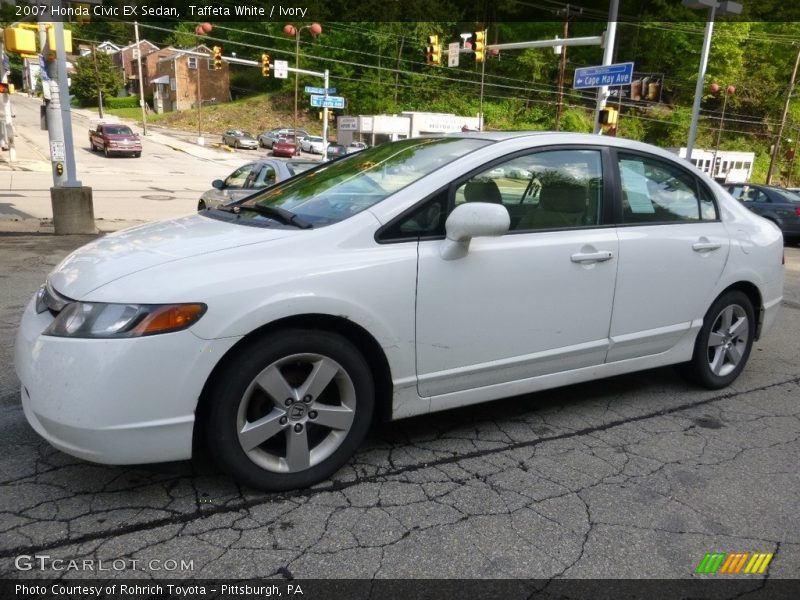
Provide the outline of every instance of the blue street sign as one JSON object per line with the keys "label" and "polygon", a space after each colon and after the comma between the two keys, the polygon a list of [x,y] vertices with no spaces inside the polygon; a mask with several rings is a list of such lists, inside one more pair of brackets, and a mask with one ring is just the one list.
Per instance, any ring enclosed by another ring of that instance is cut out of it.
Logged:
{"label": "blue street sign", "polygon": [[633,76],[633,62],[608,65],[579,68],[575,70],[573,89],[583,89],[607,86],[619,86],[632,84]]}
{"label": "blue street sign", "polygon": [[336,93],[337,89],[335,88],[325,88],[310,86],[305,86],[304,91],[309,94],[327,95],[331,95]]}
{"label": "blue street sign", "polygon": [[311,95],[310,99],[312,107],[339,109],[345,109],[345,97],[336,96]]}

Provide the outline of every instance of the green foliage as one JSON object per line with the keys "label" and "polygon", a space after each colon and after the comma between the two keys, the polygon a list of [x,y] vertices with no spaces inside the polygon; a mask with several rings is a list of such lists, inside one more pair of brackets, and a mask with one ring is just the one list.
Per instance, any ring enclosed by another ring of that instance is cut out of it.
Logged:
{"label": "green foliage", "polygon": [[98,89],[102,92],[104,101],[111,100],[123,86],[123,80],[118,68],[113,65],[111,57],[103,52],[96,52],[94,60],[91,54],[77,58],[75,63],[76,71],[71,80],[71,92],[84,104],[93,104],[97,103]]}
{"label": "green foliage", "polygon": [[111,109],[132,108],[139,108],[139,100],[138,96],[128,96],[126,97],[109,97],[104,99],[104,106],[105,106]]}
{"label": "green foliage", "polygon": [[593,115],[593,111],[589,111],[585,109],[575,108],[569,108],[562,113],[561,120],[561,130],[569,132],[591,133],[594,128]]}

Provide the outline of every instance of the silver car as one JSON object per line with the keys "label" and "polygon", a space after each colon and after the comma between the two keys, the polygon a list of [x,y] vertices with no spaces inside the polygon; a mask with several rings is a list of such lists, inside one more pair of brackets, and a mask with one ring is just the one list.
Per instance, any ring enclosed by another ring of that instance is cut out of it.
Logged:
{"label": "silver car", "polygon": [[222,143],[235,148],[258,149],[259,145],[258,141],[248,132],[236,129],[229,129],[222,136]]}
{"label": "silver car", "polygon": [[223,206],[241,199],[259,190],[319,165],[320,161],[302,160],[287,160],[265,159],[248,163],[237,169],[224,180],[219,179],[212,181],[212,188],[203,194],[198,204],[198,211]]}

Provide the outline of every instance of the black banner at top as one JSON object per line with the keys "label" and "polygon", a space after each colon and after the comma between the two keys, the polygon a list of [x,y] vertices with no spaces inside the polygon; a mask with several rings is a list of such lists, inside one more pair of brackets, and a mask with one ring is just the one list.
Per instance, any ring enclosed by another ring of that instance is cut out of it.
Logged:
{"label": "black banner at top", "polygon": [[[64,0],[55,3],[48,0],[0,0],[0,21],[6,22],[43,20],[73,22],[98,21],[127,22],[140,21],[235,22],[247,21],[284,22],[288,20],[319,21],[398,22],[439,21],[485,24],[495,22],[559,21],[568,6],[572,21],[601,22],[608,20],[610,0],[575,0],[569,3],[556,0],[290,0],[273,2],[254,0]],[[698,1],[697,8],[684,6],[680,0],[619,0],[618,22],[658,21],[663,22],[706,21],[712,12]],[[783,22],[800,21],[800,3],[777,0],[740,1],[741,13],[725,12],[726,8],[735,7],[736,3],[723,3],[714,15],[715,20],[764,21]]]}

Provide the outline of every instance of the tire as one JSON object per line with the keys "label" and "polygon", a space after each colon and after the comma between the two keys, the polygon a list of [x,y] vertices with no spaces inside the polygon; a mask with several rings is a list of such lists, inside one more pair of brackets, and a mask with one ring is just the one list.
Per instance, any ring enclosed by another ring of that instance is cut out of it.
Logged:
{"label": "tire", "polygon": [[240,147],[239,143],[238,141],[234,141],[233,147],[235,148],[233,149],[239,149]]}
{"label": "tire", "polygon": [[690,380],[709,389],[719,389],[725,387],[734,381],[745,367],[751,351],[756,327],[754,308],[749,298],[742,291],[732,290],[721,295],[712,305],[706,314],[702,327],[697,337],[693,357],[690,362],[680,366],[679,371]]}
{"label": "tire", "polygon": [[105,157],[108,158],[110,157],[110,153],[108,147],[106,146],[105,145],[103,149]]}
{"label": "tire", "polygon": [[289,328],[263,337],[242,350],[211,386],[207,399],[210,404],[204,426],[207,448],[221,468],[245,485],[265,491],[282,491],[310,486],[326,479],[346,463],[364,439],[371,423],[374,406],[374,386],[371,372],[361,353],[346,338],[330,332]]}
{"label": "tire", "polygon": [[200,211],[204,210],[206,209],[206,205],[204,201],[202,200],[198,203],[198,207],[197,210]]}
{"label": "tire", "polygon": [[141,152],[135,152],[132,157],[139,158],[141,157]]}

